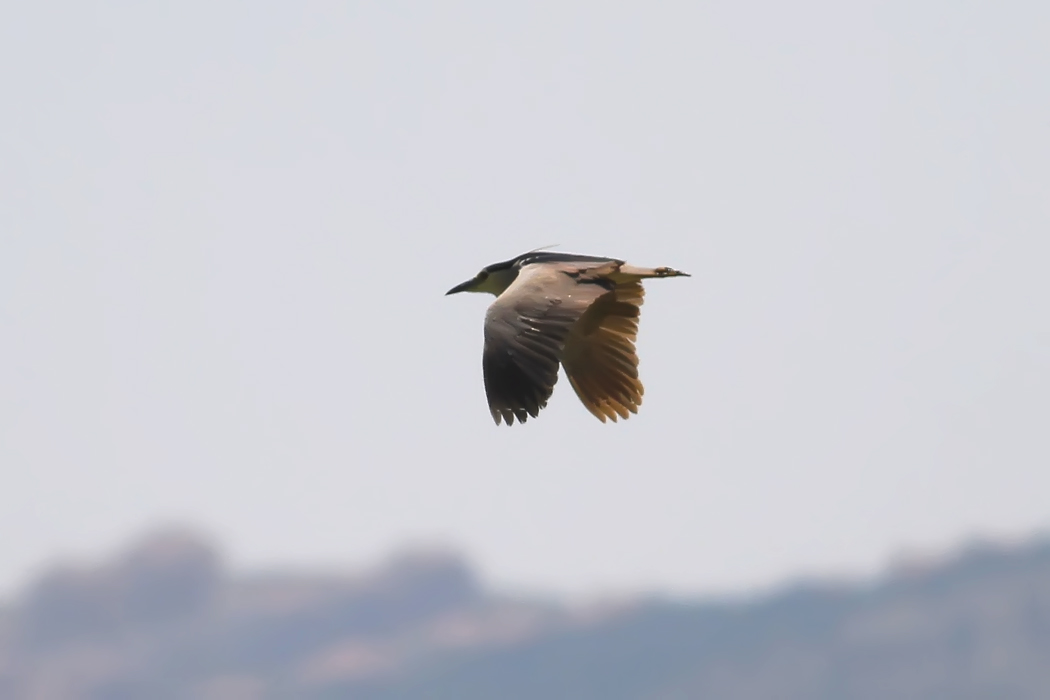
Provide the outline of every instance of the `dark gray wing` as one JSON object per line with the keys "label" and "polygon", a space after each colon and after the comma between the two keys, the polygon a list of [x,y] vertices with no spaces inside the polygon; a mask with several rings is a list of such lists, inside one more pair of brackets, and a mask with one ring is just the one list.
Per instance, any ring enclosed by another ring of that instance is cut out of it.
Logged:
{"label": "dark gray wing", "polygon": [[595,300],[610,291],[612,284],[594,274],[581,274],[581,268],[599,268],[606,264],[548,263],[525,266],[511,285],[493,303],[486,314],[483,368],[487,399],[494,420],[512,425],[514,421],[525,422],[528,416],[536,417],[548,401],[558,377],[558,370],[564,344],[573,326]]}

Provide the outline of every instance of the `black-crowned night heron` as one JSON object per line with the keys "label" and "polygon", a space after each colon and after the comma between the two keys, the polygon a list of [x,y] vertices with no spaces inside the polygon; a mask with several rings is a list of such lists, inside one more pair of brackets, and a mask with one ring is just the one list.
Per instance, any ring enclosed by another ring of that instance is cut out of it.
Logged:
{"label": "black-crowned night heron", "polygon": [[644,294],[641,279],[689,275],[667,267],[639,268],[611,258],[540,251],[533,251],[484,268],[473,278],[446,292],[489,292],[497,297],[486,313],[484,333],[483,372],[489,408],[496,423],[526,422],[528,416],[536,417],[551,396],[561,363],[570,382],[585,407],[602,422],[636,414],[642,400],[643,386],[638,377],[638,360],[635,350],[639,314]]}

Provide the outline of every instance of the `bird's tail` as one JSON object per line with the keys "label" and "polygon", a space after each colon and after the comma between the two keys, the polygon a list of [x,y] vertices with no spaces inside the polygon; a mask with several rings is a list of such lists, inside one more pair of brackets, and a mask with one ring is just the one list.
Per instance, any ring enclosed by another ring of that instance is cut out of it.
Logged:
{"label": "bird's tail", "polygon": [[648,278],[658,278],[683,276],[687,277],[692,276],[687,273],[667,267],[647,268],[639,267],[631,265],[621,264],[615,272],[608,276],[617,283],[630,282]]}

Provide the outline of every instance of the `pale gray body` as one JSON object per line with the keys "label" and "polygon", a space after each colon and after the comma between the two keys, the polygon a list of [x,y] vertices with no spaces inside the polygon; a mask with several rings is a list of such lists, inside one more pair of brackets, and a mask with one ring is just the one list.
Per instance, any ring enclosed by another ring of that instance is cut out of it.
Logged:
{"label": "pale gray body", "polygon": [[582,403],[600,420],[627,418],[639,409],[644,389],[638,377],[638,361],[635,351],[638,319],[644,296],[641,279],[689,275],[669,268],[638,268],[612,258],[535,251],[485,268],[474,278],[450,290],[448,294],[466,291],[491,293],[497,297],[486,313],[483,364],[486,393],[492,416],[496,423],[525,422],[529,416],[535,418],[551,396],[561,365]]}

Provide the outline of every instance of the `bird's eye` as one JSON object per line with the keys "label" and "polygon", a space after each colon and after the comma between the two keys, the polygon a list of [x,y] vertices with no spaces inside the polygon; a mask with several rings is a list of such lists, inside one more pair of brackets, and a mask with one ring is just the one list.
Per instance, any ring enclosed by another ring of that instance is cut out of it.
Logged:
{"label": "bird's eye", "polygon": [[484,271],[482,271],[478,274],[477,278],[479,281],[483,281],[487,279],[488,275],[488,273]]}

